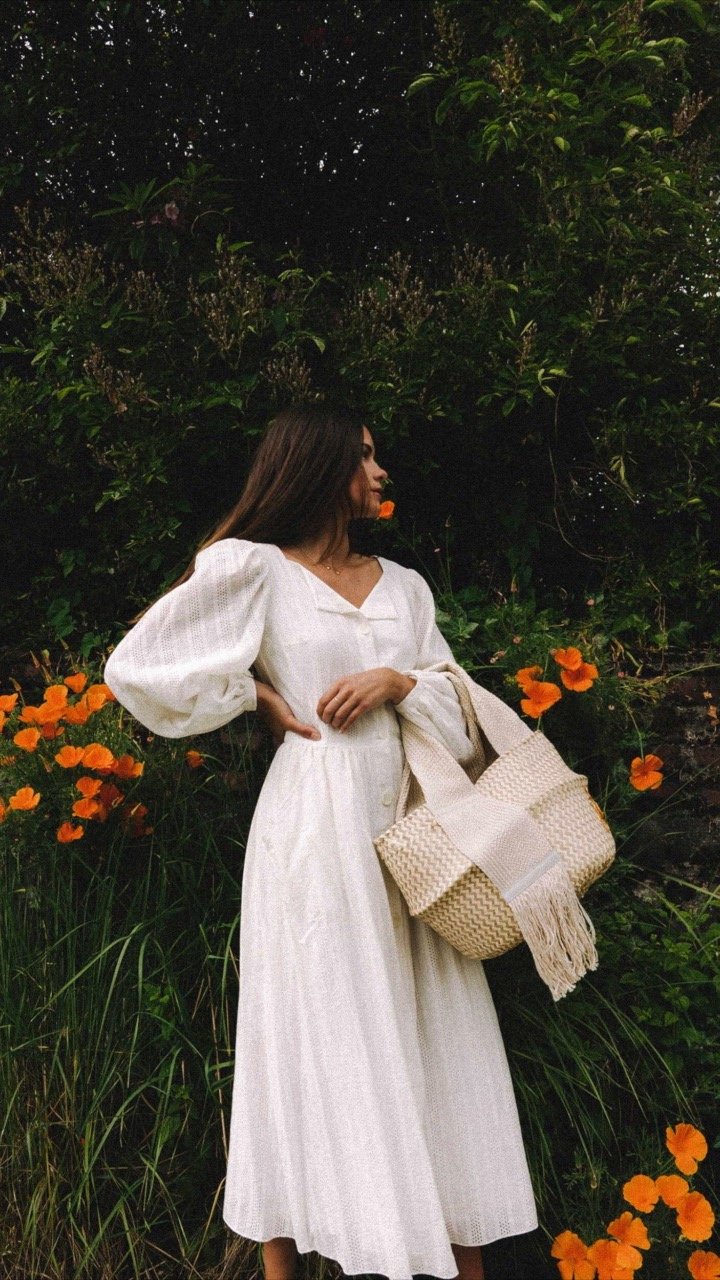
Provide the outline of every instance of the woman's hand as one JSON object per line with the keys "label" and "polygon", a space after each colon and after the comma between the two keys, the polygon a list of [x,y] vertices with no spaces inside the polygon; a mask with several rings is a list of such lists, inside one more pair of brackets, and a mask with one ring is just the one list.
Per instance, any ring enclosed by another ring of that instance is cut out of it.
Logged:
{"label": "woman's hand", "polygon": [[391,668],[382,667],[351,674],[335,681],[321,697],[317,705],[317,713],[324,722],[343,732],[362,714],[379,706],[389,700],[396,703],[403,699],[417,683],[415,679]]}
{"label": "woman's hand", "polygon": [[259,718],[271,731],[276,748],[281,744],[287,731],[295,732],[306,738],[317,739],[322,736],[315,726],[298,721],[288,704],[276,690],[264,682],[256,680],[257,702],[257,713]]}

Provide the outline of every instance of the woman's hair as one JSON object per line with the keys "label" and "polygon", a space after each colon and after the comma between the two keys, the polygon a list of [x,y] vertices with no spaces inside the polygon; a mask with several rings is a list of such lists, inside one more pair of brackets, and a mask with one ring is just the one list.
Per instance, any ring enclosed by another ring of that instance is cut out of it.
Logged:
{"label": "woman's hair", "polygon": [[[329,525],[330,535],[322,556],[329,556],[340,543],[345,522],[352,550],[356,532],[348,488],[363,458],[363,416],[359,411],[325,401],[291,405],[278,412],[265,428],[257,448],[239,500],[198,547],[191,563],[167,591],[174,589],[194,574],[196,553],[222,539],[233,537],[288,546],[316,538]],[[368,512],[368,489],[366,484],[360,519]],[[149,605],[129,621],[134,624],[146,612]]]}

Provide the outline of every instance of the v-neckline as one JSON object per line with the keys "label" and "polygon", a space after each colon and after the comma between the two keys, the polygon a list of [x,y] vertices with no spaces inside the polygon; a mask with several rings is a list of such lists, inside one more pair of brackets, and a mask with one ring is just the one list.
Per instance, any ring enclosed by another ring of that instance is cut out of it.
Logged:
{"label": "v-neckline", "polygon": [[360,605],[355,604],[315,573],[307,566],[298,561],[286,556],[282,550],[277,544],[273,544],[286,562],[297,565],[334,595],[338,597],[352,608],[361,611],[384,580],[385,570],[380,557],[375,557],[380,565],[382,571],[380,576],[365,597]]}

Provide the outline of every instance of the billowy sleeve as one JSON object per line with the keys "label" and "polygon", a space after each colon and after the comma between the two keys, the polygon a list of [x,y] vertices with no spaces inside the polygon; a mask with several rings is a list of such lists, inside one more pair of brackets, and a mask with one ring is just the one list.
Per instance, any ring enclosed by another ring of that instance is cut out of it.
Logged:
{"label": "billowy sleeve", "polygon": [[120,703],[143,725],[160,736],[178,738],[210,732],[257,706],[256,687],[249,668],[257,656],[263,636],[267,603],[267,561],[259,544],[243,539],[225,538],[197,552],[193,576],[158,599],[114,648],[105,665],[103,678]]}
{"label": "billowy sleeve", "polygon": [[407,695],[395,705],[395,710],[441,742],[460,764],[471,759],[474,747],[466,732],[464,714],[454,687],[445,673],[436,671],[428,671],[423,668],[445,660],[456,661],[449,645],[437,626],[433,593],[424,578],[414,570],[407,570],[411,574],[414,593],[414,613],[417,630],[418,652],[416,667],[403,673],[415,678],[417,682]]}

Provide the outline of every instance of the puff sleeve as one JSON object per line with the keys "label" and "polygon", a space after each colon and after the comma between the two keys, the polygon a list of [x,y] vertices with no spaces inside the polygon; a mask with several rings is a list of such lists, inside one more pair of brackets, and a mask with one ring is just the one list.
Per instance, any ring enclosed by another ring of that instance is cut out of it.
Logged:
{"label": "puff sleeve", "polygon": [[243,539],[225,538],[197,552],[193,576],[158,599],[118,643],[105,663],[103,678],[122,706],[147,728],[163,737],[180,738],[217,729],[242,713],[257,709],[256,686],[248,668],[255,660],[262,640],[267,604],[267,563],[259,544]]}
{"label": "puff sleeve", "polygon": [[428,671],[422,669],[444,660],[455,661],[451,648],[437,626],[433,593],[424,578],[415,570],[409,569],[414,595],[413,610],[417,628],[418,644],[417,667],[404,673],[413,677],[417,682],[407,695],[394,705],[396,712],[415,723],[427,733],[441,741],[460,764],[469,760],[473,753],[473,744],[466,734],[464,715],[454,687],[444,672]]}

